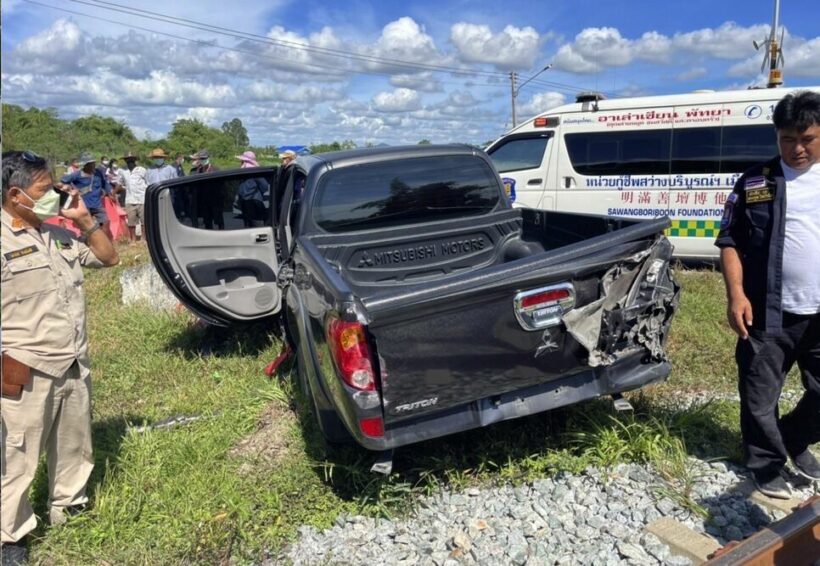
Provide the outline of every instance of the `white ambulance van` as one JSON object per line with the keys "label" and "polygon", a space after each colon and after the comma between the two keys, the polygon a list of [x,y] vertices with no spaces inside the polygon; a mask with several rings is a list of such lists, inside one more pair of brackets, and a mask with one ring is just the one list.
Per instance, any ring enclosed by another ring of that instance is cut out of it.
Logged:
{"label": "white ambulance van", "polygon": [[805,87],[801,89],[761,89],[715,92],[700,91],[686,94],[608,100],[595,93],[579,94],[576,103],[562,106],[539,115],[507,133],[486,149],[500,173],[510,198],[516,206],[626,217],[654,217],[666,215],[673,221],[668,235],[675,246],[675,257],[690,259],[716,259],[719,251],[714,246],[725,201],[739,175],[753,165],[777,155],[776,137],[771,121],[774,106],[787,92],[806,89],[820,92],[820,87]]}

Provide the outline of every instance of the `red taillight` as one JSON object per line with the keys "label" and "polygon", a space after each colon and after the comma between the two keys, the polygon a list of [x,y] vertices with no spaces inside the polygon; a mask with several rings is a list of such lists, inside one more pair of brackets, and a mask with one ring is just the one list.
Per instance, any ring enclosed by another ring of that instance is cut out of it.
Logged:
{"label": "red taillight", "polygon": [[375,417],[371,418],[362,419],[359,421],[360,429],[365,436],[372,437],[384,437],[384,423],[382,417]]}
{"label": "red taillight", "polygon": [[334,361],[342,379],[350,386],[363,391],[375,391],[375,379],[370,352],[365,333],[365,327],[357,322],[348,322],[342,321],[337,318],[331,318],[327,325],[327,338]]}
{"label": "red taillight", "polygon": [[529,308],[548,303],[556,302],[570,297],[570,292],[566,289],[555,289],[524,297],[521,302],[521,308]]}

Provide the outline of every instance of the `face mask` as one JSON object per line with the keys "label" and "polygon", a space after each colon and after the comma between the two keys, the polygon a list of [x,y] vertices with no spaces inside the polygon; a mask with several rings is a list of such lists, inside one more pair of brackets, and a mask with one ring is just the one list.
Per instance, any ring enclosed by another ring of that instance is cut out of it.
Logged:
{"label": "face mask", "polygon": [[104,167],[108,167],[109,163],[109,161],[103,161],[101,162]]}
{"label": "face mask", "polygon": [[34,207],[29,207],[21,204],[19,205],[30,210],[43,222],[58,215],[60,208],[60,195],[54,190],[50,190],[38,200],[35,200],[23,191],[20,191],[33,203]]}
{"label": "face mask", "polygon": [[153,164],[158,167],[162,166],[164,163],[164,159],[160,159],[162,158],[158,159],[154,159],[153,161]]}

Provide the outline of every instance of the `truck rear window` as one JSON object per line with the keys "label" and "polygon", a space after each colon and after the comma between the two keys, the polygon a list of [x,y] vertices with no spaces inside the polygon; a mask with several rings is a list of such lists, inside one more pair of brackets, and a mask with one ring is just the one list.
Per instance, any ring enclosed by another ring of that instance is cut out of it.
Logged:
{"label": "truck rear window", "polygon": [[499,204],[500,191],[496,175],[484,160],[468,155],[458,155],[406,159],[346,167],[330,171],[320,181],[314,207],[314,221],[323,229],[330,232],[352,231],[387,227],[487,214]]}

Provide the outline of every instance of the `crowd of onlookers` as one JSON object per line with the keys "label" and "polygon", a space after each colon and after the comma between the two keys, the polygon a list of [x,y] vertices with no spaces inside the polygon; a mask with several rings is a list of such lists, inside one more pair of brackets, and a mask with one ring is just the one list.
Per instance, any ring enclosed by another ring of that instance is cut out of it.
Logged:
{"label": "crowd of onlookers", "polygon": [[[130,242],[140,241],[142,234],[146,188],[152,184],[186,175],[184,167],[187,158],[191,163],[188,175],[206,173],[219,170],[211,161],[208,150],[203,149],[187,157],[181,152],[172,157],[161,148],[155,148],[148,155],[148,163],[142,164],[137,156],[129,152],[118,159],[103,155],[97,160],[89,152],[72,159],[60,181],[78,190],[91,214],[100,224],[102,228],[113,240],[126,239]],[[202,218],[206,228],[224,228],[221,202],[192,203],[189,196],[183,191],[174,191],[172,195],[174,208],[181,217],[188,217],[195,226],[198,218]],[[242,185],[237,193],[234,205],[248,227],[253,225],[253,220],[260,217],[259,210],[269,189],[261,180],[253,180],[253,184]],[[258,167],[256,156],[252,150],[236,156],[242,167]],[[287,165],[297,156],[291,150],[281,153],[282,164]],[[59,217],[53,221],[74,230],[69,220]],[[197,206],[203,210],[192,211],[192,206]]]}

